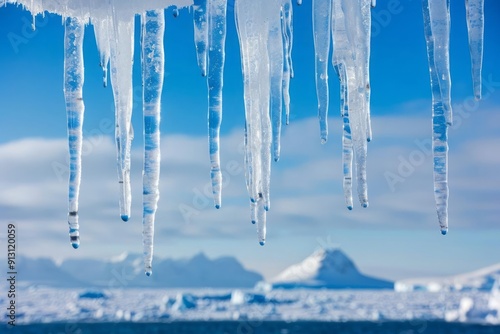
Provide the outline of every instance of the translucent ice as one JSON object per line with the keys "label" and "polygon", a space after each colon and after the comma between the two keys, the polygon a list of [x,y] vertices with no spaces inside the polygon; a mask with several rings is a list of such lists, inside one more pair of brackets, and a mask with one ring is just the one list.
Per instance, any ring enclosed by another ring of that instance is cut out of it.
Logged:
{"label": "translucent ice", "polygon": [[344,178],[343,183],[347,208],[352,209],[352,167],[353,155],[356,168],[358,195],[360,203],[364,207],[368,206],[366,170],[367,141],[370,134],[369,93],[369,68],[371,16],[370,12],[371,4],[369,0],[361,0],[351,1],[343,0],[334,2],[333,8],[332,29],[334,44],[333,64],[341,81],[341,114],[343,118],[343,170]]}
{"label": "translucent ice", "polygon": [[274,43],[281,43],[283,39],[279,37],[279,30],[281,26],[281,14],[282,6],[281,1],[258,0],[250,2],[243,0],[235,0],[235,16],[240,44],[242,68],[243,72],[245,108],[245,155],[247,186],[250,195],[252,218],[252,222],[257,224],[259,242],[264,245],[266,228],[265,226],[266,212],[270,207],[269,193],[270,188],[271,154],[272,131],[270,113],[271,104],[276,102],[270,102],[272,92],[279,92],[280,88],[272,89],[283,74],[277,70],[283,62],[284,50],[278,51],[279,46],[269,44]]}
{"label": "translucent ice", "polygon": [[118,19],[114,10],[113,15],[111,39],[111,59],[110,63],[111,73],[111,80],[113,91],[115,107],[115,117],[116,121],[115,136],[117,151],[117,162],[120,191],[120,215],[123,221],[128,221],[130,217],[131,203],[130,174],[130,156],[131,144],[133,137],[133,131],[131,123],[132,111],[132,69],[134,49],[134,17],[132,16],[127,19]]}
{"label": "translucent ice", "polygon": [[332,0],[312,0],[313,10],[313,27],[315,54],[316,59],[315,63],[316,79],[316,87],[318,102],[318,114],[320,125],[320,138],[322,143],[327,142],[328,132],[327,124],[329,99],[328,78],[328,58],[330,49],[331,27]]}
{"label": "translucent ice", "polygon": [[447,234],[448,224],[448,183],[447,174],[448,152],[448,126],[451,125],[451,82],[449,64],[449,43],[450,27],[449,0],[423,0],[424,29],[426,38],[430,75],[432,92],[433,149],[434,163],[434,191],[440,228],[443,234]]}
{"label": "translucent ice", "polygon": [[154,224],[159,196],[160,158],[160,126],[161,96],[164,78],[164,47],[163,42],[165,26],[164,10],[148,11],[142,16],[142,60],[143,94],[144,138],[143,196],[143,248],[145,272],[150,276],[152,269]]}
{"label": "translucent ice", "polygon": [[210,0],[208,3],[208,25],[210,33],[208,39],[209,46],[208,51],[208,74],[207,78],[208,90],[208,114],[209,146],[211,166],[211,171],[212,189],[215,207],[220,209],[221,203],[222,175],[220,165],[220,154],[219,150],[220,142],[220,129],[222,118],[222,99],[223,75],[225,56],[226,22],[227,0]]}
{"label": "translucent ice", "polygon": [[481,99],[481,78],[483,55],[484,22],[484,0],[466,0],[466,10],[468,33],[469,45],[471,57],[474,95],[477,100]]}
{"label": "translucent ice", "polygon": [[84,27],[84,22],[77,18],[69,17],[65,21],[64,70],[64,91],[67,116],[68,138],[70,162],[69,171],[69,198],[68,219],[70,238],[73,247],[78,249],[80,242],[79,233],[78,210],[78,203],[80,187],[81,173],[82,137],[82,130],[84,114],[83,90],[84,78],[83,47]]}

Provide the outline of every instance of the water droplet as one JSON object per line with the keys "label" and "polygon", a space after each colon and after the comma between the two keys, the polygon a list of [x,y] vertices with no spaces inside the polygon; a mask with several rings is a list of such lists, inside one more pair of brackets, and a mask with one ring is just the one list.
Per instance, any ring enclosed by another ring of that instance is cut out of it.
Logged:
{"label": "water droplet", "polygon": [[121,219],[125,222],[127,222],[129,220],[129,216],[127,215],[121,215]]}

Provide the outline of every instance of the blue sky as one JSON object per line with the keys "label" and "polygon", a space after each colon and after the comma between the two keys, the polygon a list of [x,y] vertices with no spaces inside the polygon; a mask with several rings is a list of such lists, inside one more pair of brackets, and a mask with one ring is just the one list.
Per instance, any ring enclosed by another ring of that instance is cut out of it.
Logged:
{"label": "blue sky", "polygon": [[[250,223],[248,202],[242,170],[243,158],[240,149],[244,119],[243,89],[238,45],[232,10],[229,5],[222,133],[222,166],[232,173],[223,192],[223,209],[214,210],[210,199],[202,193],[209,180],[206,109],[207,88],[196,64],[191,13],[184,9],[174,20],[171,9],[167,10],[165,82],[162,111],[162,165],[161,196],[156,225],[155,254],[160,257],[186,257],[202,251],[209,256],[235,255],[247,266],[271,277],[287,266],[300,260],[319,247],[340,245],[358,264],[362,271],[388,278],[454,274],[499,262],[500,246],[500,166],[499,149],[500,68],[498,64],[500,20],[500,2],[486,1],[486,31],[483,76],[488,83],[483,89],[484,101],[473,103],[464,4],[459,1],[452,3],[451,61],[452,91],[456,125],[450,131],[450,232],[445,238],[440,235],[434,208],[432,181],[432,160],[425,146],[431,135],[430,89],[420,0],[379,1],[373,12],[371,65],[372,109],[374,139],[368,148],[368,179],[370,207],[362,210],[358,204],[351,213],[344,206],[342,191],[338,79],[330,67],[330,136],[327,145],[320,145],[314,79],[314,60],[310,0],[294,10],[294,41],[293,56],[295,76],[291,83],[291,124],[284,128],[281,161],[273,165],[271,194],[272,208],[268,215],[268,236],[265,248],[258,245],[254,227]],[[57,259],[72,257],[110,257],[125,251],[141,253],[141,183],[142,153],[141,86],[137,31],[134,73],[134,127],[136,135],[133,146],[133,218],[128,224],[119,220],[114,144],[112,138],[114,112],[111,87],[103,88],[92,25],[87,27],[84,46],[85,66],[84,96],[86,111],[84,129],[87,136],[83,166],[80,212],[82,246],[77,252],[69,246],[67,230],[66,120],[63,91],[63,30],[61,17],[53,14],[36,17],[37,31],[30,31],[31,15],[19,7],[8,5],[0,10],[0,222],[18,222],[20,253],[31,256],[48,256]],[[404,182],[389,185],[386,172],[404,174]],[[195,213],[188,219],[180,213],[187,206]],[[388,12],[388,3],[396,4],[397,12]],[[5,239],[5,227],[0,236]]]}

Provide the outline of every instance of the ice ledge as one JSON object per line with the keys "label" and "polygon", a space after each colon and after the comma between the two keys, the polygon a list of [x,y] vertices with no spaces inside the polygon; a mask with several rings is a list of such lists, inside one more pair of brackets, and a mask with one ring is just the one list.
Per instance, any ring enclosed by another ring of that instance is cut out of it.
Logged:
{"label": "ice ledge", "polygon": [[46,11],[60,15],[63,17],[77,17],[86,21],[103,19],[109,16],[112,10],[118,18],[127,17],[142,13],[148,10],[161,9],[173,6],[180,8],[187,7],[193,5],[193,0],[126,0],[55,0],[0,0],[1,5],[6,3],[22,5],[25,9],[29,11],[34,15],[42,13]]}

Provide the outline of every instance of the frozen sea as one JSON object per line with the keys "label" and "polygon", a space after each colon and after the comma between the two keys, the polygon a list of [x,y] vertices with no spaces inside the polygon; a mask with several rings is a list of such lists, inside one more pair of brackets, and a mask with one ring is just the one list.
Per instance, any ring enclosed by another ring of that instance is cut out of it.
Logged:
{"label": "frozen sea", "polygon": [[[275,333],[281,334],[298,333],[500,333],[499,315],[489,307],[490,293],[486,291],[397,292],[390,290],[273,290],[264,292],[252,290],[200,290],[124,289],[62,289],[33,287],[19,287],[16,298],[16,327],[7,327],[8,316],[4,313],[0,333],[52,333],[56,334],[111,333]],[[0,307],[5,310],[8,300],[0,295]]]}

